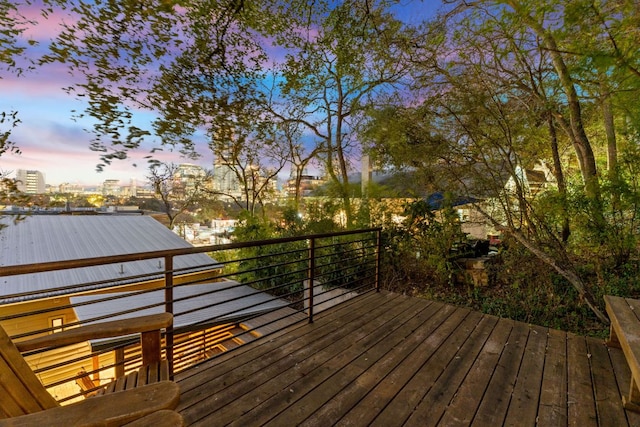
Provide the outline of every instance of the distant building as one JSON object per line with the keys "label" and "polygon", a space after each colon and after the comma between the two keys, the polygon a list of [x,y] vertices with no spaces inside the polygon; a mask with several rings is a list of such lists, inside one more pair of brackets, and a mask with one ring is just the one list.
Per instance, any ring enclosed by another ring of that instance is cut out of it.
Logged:
{"label": "distant building", "polygon": [[556,187],[556,181],[554,176],[545,161],[537,161],[533,169],[525,169],[518,165],[516,166],[514,176],[509,177],[505,185],[505,190],[511,193],[516,193],[519,185],[522,190],[526,198],[534,197],[546,189]]}
{"label": "distant building", "polygon": [[28,194],[45,194],[46,190],[44,175],[40,171],[32,170],[18,169],[16,172],[16,181],[18,190]]}
{"label": "distant building", "polygon": [[363,155],[361,161],[361,189],[363,196],[367,194],[368,186],[372,179],[372,175],[373,169],[370,159],[369,155]]}
{"label": "distant building", "polygon": [[240,181],[230,163],[225,160],[222,156],[217,156],[214,162],[213,173],[213,190],[219,194],[221,200],[231,200],[234,198],[240,199],[242,195],[242,190]]}
{"label": "distant building", "polygon": [[122,191],[119,180],[115,179],[109,179],[104,181],[102,188],[102,196],[120,196]]}
{"label": "distant building", "polygon": [[135,197],[140,198],[146,198],[151,199],[155,197],[155,191],[152,189],[141,187],[136,187],[136,190]]}
{"label": "distant building", "polygon": [[174,178],[184,180],[191,180],[196,178],[205,176],[205,171],[201,166],[187,163],[183,163],[178,166],[174,174]]}
{"label": "distant building", "polygon": [[[485,213],[491,215],[496,222],[507,224],[504,212],[504,200],[510,199],[510,209],[512,214],[517,213],[520,208],[519,196],[530,201],[546,191],[557,187],[556,179],[545,161],[538,161],[532,169],[526,169],[517,164],[515,168],[513,174],[506,179],[499,197],[487,197],[474,203],[462,204],[456,207],[460,219],[463,232],[476,239],[493,239],[501,234],[493,223],[487,220]],[[482,205],[482,212],[477,209],[476,204]]]}
{"label": "distant building", "polygon": [[[309,196],[312,192],[314,190],[326,182],[324,178],[319,176],[307,175],[302,175],[299,189],[300,193],[300,197],[305,197]],[[287,195],[291,197],[295,197],[297,191],[295,178],[290,178],[287,182]]]}
{"label": "distant building", "polygon": [[173,175],[173,192],[175,197],[187,197],[193,195],[195,191],[200,191],[205,184],[206,173],[202,167],[197,165],[185,163],[179,165]]}
{"label": "distant building", "polygon": [[55,192],[63,193],[67,193],[71,194],[75,196],[79,195],[84,194],[84,187],[77,184],[61,183],[56,191],[53,186],[52,189]]}
{"label": "distant building", "polygon": [[133,197],[137,197],[137,184],[136,180],[132,178],[130,181],[129,192],[129,196]]}

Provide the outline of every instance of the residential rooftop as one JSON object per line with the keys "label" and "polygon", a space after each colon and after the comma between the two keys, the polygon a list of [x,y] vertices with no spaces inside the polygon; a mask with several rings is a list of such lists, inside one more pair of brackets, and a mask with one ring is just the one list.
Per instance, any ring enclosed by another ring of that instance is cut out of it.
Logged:
{"label": "residential rooftop", "polygon": [[[4,226],[0,239],[0,266],[12,266],[102,257],[194,247],[150,216],[138,215],[80,215],[34,215],[17,222],[10,218],[5,218],[1,221]],[[118,278],[133,277],[133,281],[139,281],[142,275],[147,280],[163,277],[164,261],[160,255],[158,258],[99,265],[88,268],[63,270],[2,277],[0,291],[0,303],[19,302],[20,298],[29,299],[28,295],[5,300],[4,296],[28,292],[51,297],[71,292],[71,286],[87,283],[86,289],[102,287],[105,282],[111,282]],[[215,269],[216,262],[204,252],[175,257],[173,269],[183,272]],[[69,288],[60,291],[60,286]]]}

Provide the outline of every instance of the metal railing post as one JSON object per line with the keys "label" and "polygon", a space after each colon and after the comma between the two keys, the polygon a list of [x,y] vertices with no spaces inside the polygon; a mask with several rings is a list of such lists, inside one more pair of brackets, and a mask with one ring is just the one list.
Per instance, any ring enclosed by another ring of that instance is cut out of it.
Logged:
{"label": "metal railing post", "polygon": [[308,313],[309,323],[313,323],[314,305],[314,290],[315,268],[315,238],[311,238],[309,241],[309,256],[308,279],[309,292],[308,301]]}
{"label": "metal railing post", "polygon": [[[174,284],[173,279],[173,256],[168,255],[164,258],[165,262],[165,312],[173,314],[174,310],[173,304],[174,298],[173,288]],[[166,333],[165,338],[166,348],[165,348],[169,371],[169,376],[173,381],[173,370],[174,366],[173,353],[173,325],[166,329]]]}
{"label": "metal railing post", "polygon": [[375,286],[376,292],[380,292],[380,281],[381,259],[381,251],[382,247],[381,238],[381,229],[376,230],[376,244],[375,275]]}

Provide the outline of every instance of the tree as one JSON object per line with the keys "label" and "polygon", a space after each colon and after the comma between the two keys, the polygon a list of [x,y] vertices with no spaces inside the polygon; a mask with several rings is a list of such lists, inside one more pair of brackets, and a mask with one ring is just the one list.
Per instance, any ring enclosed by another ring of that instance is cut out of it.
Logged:
{"label": "tree", "polygon": [[263,113],[255,102],[245,102],[238,100],[227,107],[225,122],[217,125],[208,146],[215,156],[213,194],[229,199],[252,215],[256,213],[257,208],[263,206],[265,201],[274,196],[273,191],[276,187],[277,176],[288,160],[288,147],[280,141],[280,129],[266,120]]}
{"label": "tree", "polygon": [[274,113],[283,120],[303,124],[316,140],[316,148],[325,170],[337,191],[347,217],[347,225],[351,224],[353,215],[350,198],[350,158],[358,153],[355,131],[366,105],[373,103],[380,94],[401,83],[407,71],[400,45],[402,26],[388,11],[389,2],[361,2],[353,0],[331,5],[321,4],[304,16],[298,27],[304,29],[286,39],[287,56],[281,68],[280,94],[287,102],[287,106],[296,106],[297,116],[288,116],[284,111]]}
{"label": "tree", "polygon": [[[30,22],[20,14],[16,3],[12,1],[0,0],[0,64],[6,72],[21,74],[25,71],[16,61],[25,53],[27,47],[20,43],[20,37]],[[21,122],[18,118],[18,112],[9,110],[11,111],[0,111],[0,156],[8,154],[20,154],[19,150],[15,143],[10,139],[11,131]],[[0,171],[0,176],[6,177],[7,172]],[[0,74],[0,79],[2,79],[2,74]]]}
{"label": "tree", "polygon": [[[557,23],[566,11],[559,2],[534,3],[507,1],[450,2],[458,6],[452,13],[423,27],[423,38],[414,40],[415,89],[425,101],[421,105],[388,110],[377,109],[374,125],[368,127],[369,137],[375,141],[372,152],[392,162],[435,172],[429,175],[432,185],[476,197],[491,197],[493,204],[479,207],[492,222],[512,236],[571,283],[599,317],[605,320],[590,288],[576,272],[574,257],[567,249],[570,212],[567,212],[568,194],[565,178],[566,158],[561,157],[565,143],[571,144],[583,184],[577,200],[584,198],[587,215],[575,211],[572,217],[588,219],[588,223],[581,224],[581,235],[586,231],[601,242],[610,226],[605,221],[605,205],[602,199],[593,135],[587,134],[594,121],[596,104],[586,89],[602,88],[602,79],[609,73],[585,68],[586,58],[595,58],[585,49],[578,53],[566,51],[568,46],[578,46],[579,34],[564,32]],[[554,222],[548,212],[549,203],[533,198],[518,172],[540,158],[549,160],[554,166],[560,196],[555,209],[563,211],[561,222]],[[617,74],[611,74],[606,87],[618,86]],[[504,191],[504,182],[509,176],[515,185],[510,191]],[[390,133],[397,135],[385,141],[383,137]],[[563,135],[559,135],[555,128],[562,129]],[[396,134],[398,127],[405,130]],[[400,124],[392,122],[399,117]]]}
{"label": "tree", "polygon": [[[352,150],[357,153],[353,132],[363,105],[370,102],[384,89],[399,82],[404,74],[398,41],[401,25],[388,12],[389,0],[374,2],[355,0],[337,5],[331,2],[282,2],[267,0],[251,3],[230,0],[212,3],[204,0],[185,3],[168,1],[160,3],[126,0],[119,2],[95,3],[73,2],[74,19],[67,22],[44,61],[64,61],[81,81],[68,89],[89,101],[83,114],[92,119],[94,136],[91,148],[101,153],[99,169],[114,160],[126,158],[128,151],[142,146],[151,140],[157,147],[172,146],[189,156],[197,156],[200,145],[197,139],[205,135],[209,147],[220,157],[230,151],[224,145],[245,145],[245,141],[266,142],[255,133],[265,123],[268,100],[262,86],[268,79],[282,85],[279,94],[305,116],[288,117],[286,109],[270,111],[282,120],[304,124],[317,137],[318,147],[308,150],[311,155],[322,155],[326,171],[332,179],[345,205],[347,216],[351,217],[349,186],[349,163]],[[265,47],[270,41],[286,52],[286,59],[277,75],[270,74],[269,56]],[[134,118],[137,109],[149,110],[158,116],[149,126],[142,126]],[[240,181],[247,179],[245,161],[237,174]],[[227,164],[239,164],[233,158]]]}
{"label": "tree", "polygon": [[[148,143],[156,145],[150,151],[167,146],[176,148],[187,156],[198,156],[196,138],[204,134],[211,140],[219,137],[221,129],[234,127],[235,112],[226,110],[240,104],[247,105],[255,94],[255,82],[265,57],[253,27],[260,26],[260,19],[267,19],[270,15],[258,13],[258,6],[232,0],[220,2],[198,1],[184,3],[175,1],[149,2],[124,0],[116,2],[73,2],[74,19],[63,23],[63,30],[51,45],[51,52],[43,61],[60,61],[68,64],[78,82],[69,87],[69,91],[88,100],[88,104],[81,116],[92,118],[94,138],[90,148],[100,153],[99,169],[117,159],[126,158],[129,151]],[[151,112],[157,117],[148,125],[136,120],[136,111],[141,109]]]}
{"label": "tree", "polygon": [[[269,0],[253,3],[231,0],[213,3],[205,0],[190,2],[142,2],[126,0],[119,2],[80,4],[76,6],[77,20],[64,25],[64,30],[51,46],[52,53],[44,60],[66,62],[80,81],[69,89],[89,100],[84,113],[94,120],[92,149],[101,153],[99,169],[114,160],[126,158],[128,152],[152,141],[151,160],[155,150],[168,146],[191,158],[199,156],[204,145],[211,150],[224,173],[231,173],[241,188],[238,195],[218,187],[214,193],[229,197],[253,214],[262,203],[288,156],[285,145],[274,139],[275,134],[266,120],[264,93],[258,88],[265,77],[264,65],[267,59],[265,40],[287,27],[287,10],[296,10],[303,2],[286,5]],[[143,127],[134,118],[137,109],[148,110],[156,116],[149,126]]]}
{"label": "tree", "polygon": [[175,223],[179,216],[184,214],[195,207],[206,193],[206,188],[210,182],[210,173],[200,170],[201,172],[185,173],[184,170],[172,163],[157,163],[149,168],[149,174],[147,178],[153,187],[156,195],[162,203],[163,212],[165,213],[169,221],[168,228],[173,229]]}
{"label": "tree", "polygon": [[[8,154],[20,154],[20,150],[14,142],[10,140],[11,130],[17,126],[19,122],[17,118],[17,112],[12,112],[8,114],[4,112],[0,112],[0,156]],[[17,184],[14,180],[9,178],[10,171],[0,169],[0,198],[6,201],[10,204],[17,203],[21,204],[28,200],[28,197],[18,191]]]}
{"label": "tree", "polygon": [[[301,122],[297,120],[283,119],[277,115],[273,118],[282,135],[282,141],[284,142],[288,155],[288,159],[291,164],[295,191],[293,209],[299,213],[302,194],[302,181],[307,167],[318,159],[322,151],[322,145],[315,145],[310,149],[306,147],[302,139],[303,126]],[[292,118],[297,116],[293,112],[286,114],[285,117]]]}

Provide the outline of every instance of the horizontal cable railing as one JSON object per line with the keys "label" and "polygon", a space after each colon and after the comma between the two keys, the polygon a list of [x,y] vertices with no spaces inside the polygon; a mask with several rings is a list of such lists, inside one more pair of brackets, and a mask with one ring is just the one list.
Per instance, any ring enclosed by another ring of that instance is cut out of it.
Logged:
{"label": "horizontal cable railing", "polygon": [[[137,334],[116,338],[89,339],[70,345],[39,348],[27,345],[32,339],[81,326],[165,312],[173,314],[173,325],[162,329],[162,355],[168,362],[170,375],[190,368],[217,355],[302,321],[312,322],[315,314],[346,299],[379,288],[380,248],[380,229],[361,230],[257,241],[24,265],[0,266],[0,324],[19,347],[29,348],[23,355],[35,373],[52,395],[60,402],[74,401],[91,395],[114,379],[137,369],[142,363],[142,350]],[[82,271],[90,277],[92,270],[106,267],[112,276],[89,282],[77,282],[75,272]],[[148,272],[127,275],[129,263],[148,262]],[[197,264],[187,262],[195,255],[199,255]],[[173,268],[180,263],[189,267]]]}

